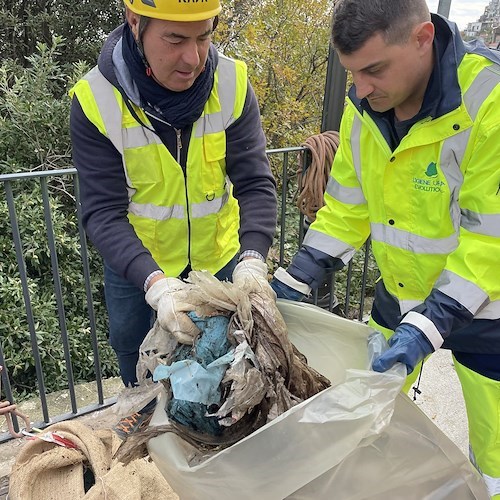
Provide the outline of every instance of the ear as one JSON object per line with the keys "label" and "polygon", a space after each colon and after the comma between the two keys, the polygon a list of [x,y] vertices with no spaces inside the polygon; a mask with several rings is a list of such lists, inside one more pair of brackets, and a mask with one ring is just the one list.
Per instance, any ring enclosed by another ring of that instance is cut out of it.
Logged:
{"label": "ear", "polygon": [[414,32],[414,38],[417,45],[417,49],[421,52],[425,53],[432,49],[434,39],[435,31],[434,25],[431,21],[426,21],[416,26]]}
{"label": "ear", "polygon": [[127,22],[132,32],[135,39],[136,40],[138,40],[139,36],[139,26],[140,16],[132,11],[130,9],[126,8],[126,14],[125,12]]}

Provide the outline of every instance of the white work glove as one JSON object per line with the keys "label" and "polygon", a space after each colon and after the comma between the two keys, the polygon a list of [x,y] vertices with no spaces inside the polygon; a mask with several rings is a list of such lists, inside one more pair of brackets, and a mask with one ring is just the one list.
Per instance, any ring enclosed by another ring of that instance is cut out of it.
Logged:
{"label": "white work glove", "polygon": [[253,293],[266,296],[275,301],[277,296],[270,286],[267,278],[268,272],[267,265],[259,259],[253,258],[243,260],[237,264],[232,274],[233,282],[239,289],[250,295]]}
{"label": "white work glove", "polygon": [[171,333],[180,343],[187,344],[192,344],[200,332],[198,328],[187,315],[186,312],[192,310],[189,304],[185,302],[187,289],[191,286],[176,278],[165,278],[157,281],[147,290],[145,298],[147,302],[153,309],[157,311],[157,319],[162,329]]}

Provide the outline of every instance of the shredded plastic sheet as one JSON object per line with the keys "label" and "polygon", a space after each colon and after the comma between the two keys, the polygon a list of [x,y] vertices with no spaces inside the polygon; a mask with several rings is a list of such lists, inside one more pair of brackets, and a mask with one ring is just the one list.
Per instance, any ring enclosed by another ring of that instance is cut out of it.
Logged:
{"label": "shredded plastic sheet", "polygon": [[[384,342],[366,325],[340,318],[314,306],[286,301],[278,301],[279,308],[285,320],[291,341],[307,356],[310,365],[334,382],[333,386],[297,405],[237,443],[215,454],[193,460],[199,451],[171,432],[151,439],[148,444],[150,455],[161,472],[182,500],[203,498],[223,500],[242,499],[264,499],[325,500],[402,498],[406,500],[437,499],[489,499],[483,480],[456,446],[400,391],[405,378],[405,368],[401,365],[385,373],[376,373],[369,369],[371,362],[367,341],[376,352]],[[162,394],[150,425],[165,425],[166,417],[163,408],[166,394]]]}
{"label": "shredded plastic sheet", "polygon": [[[230,446],[294,406],[323,390],[330,385],[330,381],[309,366],[305,358],[289,340],[286,325],[276,305],[274,293],[267,282],[259,284],[249,292],[236,284],[219,281],[208,272],[192,271],[189,275],[189,293],[183,296],[183,310],[190,309],[189,315],[201,332],[191,344],[179,344],[170,340],[174,337],[156,322],[141,346],[137,374],[140,387],[147,383],[147,372],[153,373],[153,379],[164,385],[167,393],[167,401],[162,407],[169,417],[170,426],[162,432],[176,432],[190,442],[198,444],[200,448],[220,448]],[[133,436],[135,447],[151,438],[150,429],[146,429]],[[130,405],[134,400],[134,390],[125,393]]]}

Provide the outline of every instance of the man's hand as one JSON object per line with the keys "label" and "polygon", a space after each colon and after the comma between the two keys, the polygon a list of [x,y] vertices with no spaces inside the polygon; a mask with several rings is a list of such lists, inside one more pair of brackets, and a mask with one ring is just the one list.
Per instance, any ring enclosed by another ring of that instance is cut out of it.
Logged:
{"label": "man's hand", "polygon": [[372,364],[372,369],[378,372],[384,372],[392,367],[396,362],[400,362],[406,365],[408,374],[412,372],[417,364],[434,351],[434,349],[427,337],[416,327],[410,324],[404,323],[398,326],[392,336],[388,341],[390,348],[374,360]]}
{"label": "man's hand", "polygon": [[14,404],[12,404],[8,401],[0,401],[0,415],[4,415],[8,413],[13,412],[16,410],[17,406]]}
{"label": "man's hand", "polygon": [[190,309],[186,307],[186,303],[182,300],[178,300],[185,292],[189,285],[176,278],[163,278],[156,281],[151,285],[146,293],[146,301],[153,309],[157,311],[157,319],[162,329],[172,333],[179,342],[185,344],[192,344],[200,332],[198,328],[186,314]]}
{"label": "man's hand", "polygon": [[236,265],[232,275],[233,283],[240,289],[250,295],[253,293],[266,296],[272,300],[276,301],[276,296],[271,288],[267,278],[268,272],[267,264],[256,258],[249,258],[243,260]]}

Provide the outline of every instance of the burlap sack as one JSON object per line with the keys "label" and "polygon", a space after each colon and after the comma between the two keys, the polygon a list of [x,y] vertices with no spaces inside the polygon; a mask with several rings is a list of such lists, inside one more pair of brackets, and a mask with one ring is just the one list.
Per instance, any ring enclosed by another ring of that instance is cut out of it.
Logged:
{"label": "burlap sack", "polygon": [[[69,449],[38,439],[26,442],[18,456],[12,470],[10,477],[9,500],[102,500],[133,500],[174,499],[178,498],[168,485],[153,463],[143,459],[136,460],[124,466],[111,458],[121,442],[110,429],[96,431],[76,421],[69,421],[49,426],[46,431],[56,431],[76,444],[79,449]],[[85,493],[84,474],[86,469],[90,469],[95,479],[95,484]]]}

